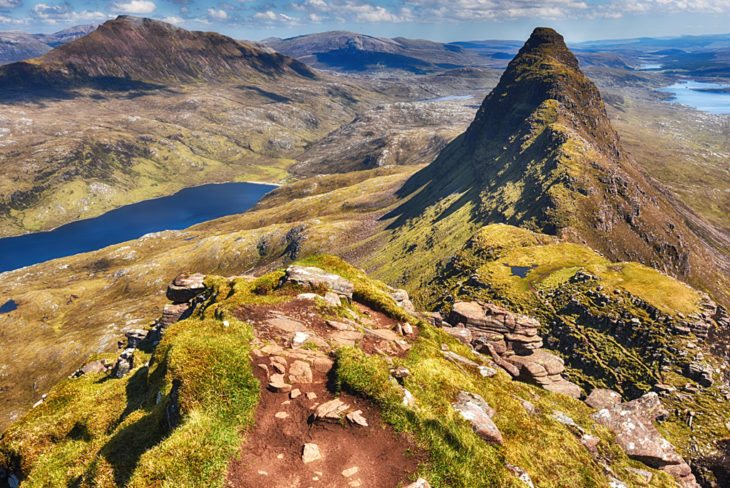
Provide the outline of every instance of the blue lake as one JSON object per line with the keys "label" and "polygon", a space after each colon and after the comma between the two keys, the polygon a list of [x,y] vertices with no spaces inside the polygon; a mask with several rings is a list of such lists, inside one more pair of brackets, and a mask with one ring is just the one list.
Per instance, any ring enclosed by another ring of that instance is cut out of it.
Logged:
{"label": "blue lake", "polygon": [[692,107],[699,110],[715,114],[730,114],[730,85],[714,83],[691,81],[679,82],[659,90],[673,95],[672,102]]}
{"label": "blue lake", "polygon": [[70,255],[96,250],[104,247],[140,237],[146,234],[166,230],[180,230],[199,223],[232,214],[240,213],[252,207],[267,193],[277,187],[271,185],[244,183],[226,183],[205,185],[182,190],[176,194],[129,205],[113,210],[98,217],[74,222],[50,231],[0,239],[0,272],[11,270]]}

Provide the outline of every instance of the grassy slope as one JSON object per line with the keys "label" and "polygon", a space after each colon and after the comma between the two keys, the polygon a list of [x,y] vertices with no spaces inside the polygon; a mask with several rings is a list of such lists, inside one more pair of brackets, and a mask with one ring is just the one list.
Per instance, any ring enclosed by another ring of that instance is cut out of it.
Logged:
{"label": "grassy slope", "polygon": [[[172,326],[147,366],[140,366],[124,379],[103,379],[97,374],[63,382],[52,391],[44,404],[32,411],[6,433],[0,445],[0,462],[5,465],[19,462],[28,476],[27,486],[56,486],[74,484],[82,486],[222,486],[226,463],[235,454],[256,404],[259,385],[252,376],[248,357],[251,327],[234,320],[229,312],[248,302],[264,303],[288,299],[271,290],[281,273],[276,272],[252,282],[212,277],[207,281],[215,292],[202,313]],[[400,391],[389,379],[389,365],[381,356],[368,356],[354,347],[338,350],[334,383],[376,401],[384,411],[384,419],[398,430],[411,434],[429,454],[418,470],[436,487],[521,486],[503,465],[509,463],[525,468],[539,486],[606,486],[606,473],[571,431],[550,417],[555,410],[563,411],[591,433],[600,437],[599,451],[614,472],[631,486],[640,484],[638,476],[626,468],[642,466],[627,459],[606,430],[594,424],[589,417],[591,410],[580,402],[509,380],[502,372],[489,380],[446,361],[439,352],[442,342],[458,353],[474,357],[466,348],[439,331],[421,323],[421,335],[407,356],[396,361],[412,370],[405,384],[417,399],[416,409],[403,408]],[[495,421],[506,438],[504,447],[492,446],[479,439],[448,405],[461,388],[481,394],[497,411]],[[355,297],[397,318],[406,318],[385,292],[384,286],[337,258],[317,255],[302,262],[342,274],[355,282]],[[178,381],[182,423],[168,432],[163,419],[173,383]],[[655,472],[651,486],[673,486],[667,474]],[[538,412],[530,416],[523,407],[520,398],[534,403]]]}

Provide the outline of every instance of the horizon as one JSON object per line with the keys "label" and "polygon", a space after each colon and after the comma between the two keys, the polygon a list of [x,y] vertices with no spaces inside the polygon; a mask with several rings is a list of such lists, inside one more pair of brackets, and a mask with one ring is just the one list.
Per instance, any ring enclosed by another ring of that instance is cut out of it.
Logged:
{"label": "horizon", "polygon": [[494,0],[487,2],[473,2],[461,0],[449,5],[441,0],[392,1],[332,0],[251,1],[231,3],[209,0],[124,0],[111,1],[91,0],[70,0],[62,2],[30,2],[26,0],[0,0],[0,30],[44,34],[56,32],[76,25],[101,24],[120,15],[130,15],[164,21],[191,30],[218,32],[236,38],[258,41],[271,37],[287,38],[330,31],[347,31],[377,37],[402,37],[440,42],[479,40],[524,40],[536,26],[549,26],[561,33],[569,43],[631,39],[644,37],[665,38],[730,34],[727,27],[730,20],[730,3],[719,0],[700,1],[658,0],[551,0],[543,2],[532,2],[525,0]]}

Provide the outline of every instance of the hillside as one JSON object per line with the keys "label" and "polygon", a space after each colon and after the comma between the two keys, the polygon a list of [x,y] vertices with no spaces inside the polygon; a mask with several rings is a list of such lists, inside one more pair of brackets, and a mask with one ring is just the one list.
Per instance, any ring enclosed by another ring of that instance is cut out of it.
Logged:
{"label": "hillside", "polygon": [[[115,109],[127,118],[133,108],[149,110],[142,121],[103,122],[138,135],[133,147],[153,147],[143,158],[118,161],[101,158],[105,146],[91,156],[115,168],[131,161],[163,182],[177,158],[159,156],[172,141],[191,147],[192,163],[203,163],[202,151],[232,140],[261,157],[251,171],[283,179],[297,154],[309,155],[297,181],[286,182],[249,211],[177,231],[158,232],[136,240],[2,274],[0,294],[13,302],[0,312],[0,429],[0,479],[26,486],[314,486],[427,488],[526,487],[722,487],[730,483],[730,339],[725,263],[689,227],[702,224],[676,203],[624,151],[599,94],[556,32],[538,28],[512,62],[467,129],[430,164],[414,166],[431,152],[394,154],[386,166],[362,163],[366,156],[409,145],[381,139],[387,124],[418,149],[427,131],[414,129],[414,119],[428,124],[444,144],[453,105],[379,104],[374,93],[330,78],[280,77],[275,84],[217,85],[212,95],[203,84],[182,85],[158,97],[154,90],[122,103],[117,97],[84,99],[98,117]],[[207,166],[213,176],[235,174],[241,153]],[[48,119],[58,119],[68,105],[59,102],[43,109]],[[244,135],[240,131],[239,106],[248,111]],[[31,110],[28,105],[10,105],[17,112]],[[337,159],[350,171],[338,173]],[[171,118],[169,108],[185,111]]]}
{"label": "hillside", "polygon": [[303,62],[321,69],[332,69],[350,72],[360,72],[384,70],[400,70],[413,73],[426,73],[431,71],[473,66],[486,66],[485,61],[479,56],[469,52],[456,45],[439,43],[430,41],[401,38],[381,38],[349,32],[333,31],[283,39],[273,38],[265,40],[264,43],[279,52],[296,58]]}
{"label": "hillside", "polygon": [[57,48],[38,59],[13,64],[0,68],[0,87],[34,87],[90,85],[113,87],[115,83],[123,85],[141,83],[175,84],[198,81],[250,81],[264,77],[298,76],[311,79],[317,76],[302,63],[254,44],[236,40],[219,34],[188,31],[160,21],[126,16],[120,16],[103,24],[90,34]]}
{"label": "hillside", "polygon": [[[501,222],[536,230],[588,245],[613,259],[638,261],[675,275],[714,292],[721,299],[728,300],[728,258],[714,249],[698,235],[715,237],[702,229],[699,219],[679,205],[664,188],[644,174],[640,165],[623,150],[617,134],[611,126],[598,90],[580,70],[577,59],[566,47],[561,36],[550,29],[537,29],[511,62],[497,86],[485,99],[468,130],[444,149],[436,160],[411,178],[400,192],[400,197],[411,199],[391,215],[398,218],[392,227],[400,233],[399,246],[422,246],[420,232],[434,234],[445,232],[465,238],[480,224]],[[403,261],[426,261],[418,252],[411,252]],[[433,250],[421,249],[427,255],[433,255]],[[721,250],[726,243],[715,243]]]}
{"label": "hillside", "polygon": [[7,475],[29,487],[77,483],[98,486],[254,486],[258,484],[300,486],[303,479],[322,482],[329,486],[489,487],[560,486],[673,486],[672,475],[686,487],[696,486],[693,477],[670,468],[686,465],[671,447],[663,447],[668,463],[648,467],[626,455],[610,424],[604,424],[601,415],[622,411],[652,432],[652,443],[661,438],[653,426],[654,417],[662,415],[656,395],[602,409],[510,378],[497,359],[481,356],[443,329],[418,319],[402,291],[395,301],[395,291],[336,258],[321,255],[257,278],[181,275],[168,287],[167,295],[172,301],[151,329],[129,331],[122,355],[99,355],[49,393],[27,416],[5,433],[0,444],[0,464]]}

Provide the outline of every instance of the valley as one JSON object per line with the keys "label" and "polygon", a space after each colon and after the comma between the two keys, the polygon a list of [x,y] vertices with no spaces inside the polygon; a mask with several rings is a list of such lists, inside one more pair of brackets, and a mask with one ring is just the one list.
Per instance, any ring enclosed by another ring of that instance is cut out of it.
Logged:
{"label": "valley", "polygon": [[[524,44],[425,44],[344,34],[309,39],[302,46],[289,39],[266,42],[299,60],[223,36],[188,31],[124,16],[40,60],[0,68],[0,85],[29,74],[30,86],[0,95],[0,249],[9,236],[31,234],[95,216],[123,226],[114,214],[182,189],[217,182],[267,182],[242,208],[176,227],[174,218],[161,222],[155,233],[0,274],[0,476],[24,480],[22,486],[244,486],[252,476],[269,476],[280,451],[247,450],[251,431],[272,437],[294,463],[276,474],[282,483],[320,475],[299,465],[310,398],[283,395],[272,372],[283,355],[291,384],[332,401],[336,397],[360,407],[394,454],[400,442],[413,443],[413,458],[399,454],[381,471],[368,467],[366,453],[352,448],[362,477],[401,485],[427,478],[433,486],[723,486],[730,399],[730,123],[727,117],[672,103],[659,90],[677,75],[629,68],[637,58],[580,49],[575,56],[553,29],[536,29]],[[611,388],[622,402],[608,405],[605,415],[657,401],[653,410],[636,414],[651,440],[669,449],[635,453],[622,436],[625,432],[578,399]],[[170,62],[154,56],[148,67],[131,72],[133,52],[103,54],[117,36],[172,43],[171,50],[194,53]],[[500,442],[453,414],[466,391],[495,407]],[[371,442],[372,433],[340,418],[337,438]],[[293,282],[291,265],[329,272],[324,282]],[[192,297],[170,304],[177,281],[203,280]],[[312,365],[315,378],[303,382],[288,366],[298,360]],[[316,418],[310,424],[325,456],[336,459]],[[526,330],[485,329],[483,313]],[[348,467],[340,458],[322,475],[326,480]],[[128,373],[115,373],[131,348]],[[281,429],[270,413],[299,426]],[[202,452],[211,462],[193,471]]]}

